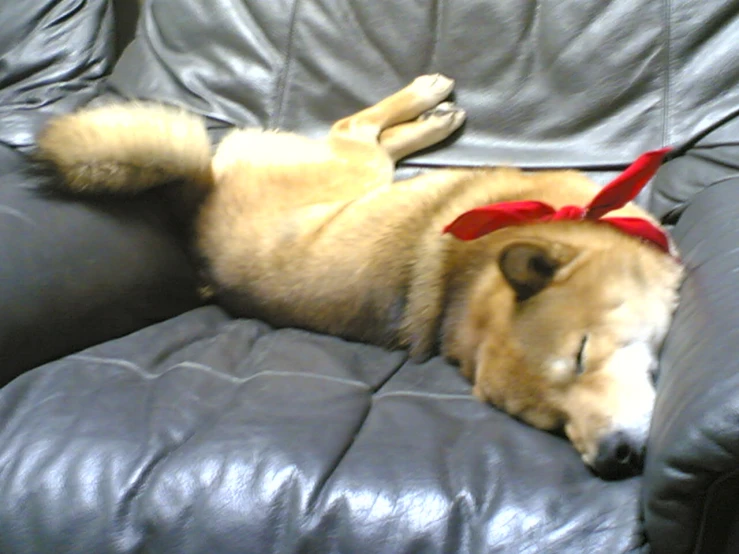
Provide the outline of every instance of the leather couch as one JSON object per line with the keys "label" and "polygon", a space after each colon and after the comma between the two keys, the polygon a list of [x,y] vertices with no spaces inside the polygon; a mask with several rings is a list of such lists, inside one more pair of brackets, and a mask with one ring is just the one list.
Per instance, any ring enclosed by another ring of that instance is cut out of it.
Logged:
{"label": "leather couch", "polygon": [[[304,0],[154,0],[143,3],[134,39],[138,5],[131,0],[27,0],[0,4],[0,427],[0,553],[467,553],[739,553],[739,177],[739,1],[613,0],[548,1],[447,0],[443,2]],[[258,320],[234,319],[217,306],[200,304],[188,250],[157,192],[136,199],[81,201],[45,193],[50,177],[33,164],[33,136],[48,117],[88,103],[138,97],[180,105],[206,116],[215,141],[232,125],[282,127],[313,135],[324,133],[331,122],[390,93],[417,75],[438,70],[457,79],[456,100],[468,110],[469,122],[451,142],[404,162],[401,175],[435,166],[513,163],[529,168],[578,167],[603,182],[643,151],[669,144],[677,149],[639,200],[673,227],[687,270],[680,308],[663,350],[657,400],[644,476],[605,482],[589,472],[564,437],[537,431],[475,400],[457,371],[438,357],[417,365],[404,354],[294,329],[275,329]]]}

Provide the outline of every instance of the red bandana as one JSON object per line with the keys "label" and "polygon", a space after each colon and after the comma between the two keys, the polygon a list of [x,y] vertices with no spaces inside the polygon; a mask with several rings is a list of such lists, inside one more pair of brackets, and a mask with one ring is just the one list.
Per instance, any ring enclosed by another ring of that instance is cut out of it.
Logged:
{"label": "red bandana", "polygon": [[566,220],[573,221],[588,220],[606,223],[626,233],[651,243],[669,254],[669,244],[666,234],[656,226],[645,219],[630,217],[620,217],[602,218],[605,214],[622,207],[634,198],[657,171],[665,155],[669,152],[671,148],[663,148],[642,155],[622,173],[602,189],[586,207],[566,206],[558,210],[545,203],[536,201],[521,201],[505,202],[479,207],[464,213],[444,229],[444,233],[450,233],[460,240],[472,240],[505,227],[529,223]]}

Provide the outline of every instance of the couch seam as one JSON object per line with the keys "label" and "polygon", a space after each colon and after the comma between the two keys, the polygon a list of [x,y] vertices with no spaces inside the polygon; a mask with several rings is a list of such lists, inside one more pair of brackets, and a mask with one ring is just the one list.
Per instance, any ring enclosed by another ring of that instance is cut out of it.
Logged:
{"label": "couch seam", "polygon": [[665,44],[664,65],[663,108],[662,145],[670,144],[671,139],[670,126],[670,103],[672,96],[672,15],[672,9],[671,0],[663,0],[663,15],[665,22]]}
{"label": "couch seam", "polygon": [[388,372],[388,377],[380,382],[376,388],[367,386],[370,392],[368,405],[361,420],[353,431],[351,439],[343,450],[340,452],[332,466],[326,473],[325,477],[316,483],[314,490],[309,497],[306,503],[306,511],[312,511],[319,499],[322,495],[328,482],[332,479],[336,471],[348,454],[364,427],[375,404],[377,393],[406,363],[405,357],[392,371]]}
{"label": "couch seam", "polygon": [[735,172],[730,175],[725,176],[711,182],[695,194],[697,194],[712,187],[734,179],[739,178],[739,172]]}
{"label": "couch seam", "polygon": [[367,406],[360,420],[351,433],[351,438],[337,456],[335,460],[327,470],[325,476],[321,479],[317,481],[306,503],[306,512],[313,512],[329,481],[331,481],[337,470],[348,454],[365,425],[372,410],[373,404],[373,395],[370,394]]}
{"label": "couch seam", "polygon": [[[715,186],[723,184],[725,182],[739,178],[739,171],[730,175],[724,176],[709,183],[693,193],[690,197],[683,200],[678,200],[673,202],[673,207],[666,212],[661,217],[661,221],[670,221],[672,225],[676,225],[682,217],[685,212],[695,200],[699,196]],[[659,192],[664,198],[668,198],[664,192]]]}
{"label": "couch seam", "polygon": [[299,8],[301,0],[294,0],[293,7],[290,16],[289,28],[285,55],[284,68],[277,81],[273,95],[273,102],[275,106],[274,112],[270,115],[269,120],[268,128],[274,129],[281,127],[281,122],[287,90],[287,86],[292,67],[293,55],[296,31],[296,25]]}
{"label": "couch seam", "polygon": [[353,386],[365,390],[373,390],[369,385],[360,381],[325,375],[319,375],[297,371],[263,370],[242,378],[219,372],[210,366],[190,361],[183,361],[170,366],[160,373],[152,373],[145,370],[138,365],[127,360],[112,358],[103,358],[81,354],[70,355],[69,359],[77,359],[85,361],[115,365],[129,369],[141,377],[148,380],[155,380],[178,368],[184,368],[195,369],[207,373],[211,376],[218,379],[241,385],[263,376],[281,376],[302,377],[340,383]]}
{"label": "couch seam", "polygon": [[[136,519],[135,513],[138,507],[139,500],[150,483],[150,477],[163,461],[181,446],[185,444],[198,431],[196,430],[179,444],[172,445],[168,448],[162,450],[159,454],[147,462],[133,482],[125,490],[114,512],[114,520],[117,527],[125,527],[130,524],[133,528],[138,526],[134,523]],[[149,539],[150,533],[146,530],[150,527],[145,520],[143,521],[138,521],[140,531],[138,534],[140,538],[136,541],[138,547],[144,547]]]}
{"label": "couch seam", "polygon": [[435,0],[434,5],[435,3],[436,11],[435,24],[431,55],[429,57],[429,68],[423,73],[428,73],[435,69],[439,49],[441,30],[443,18],[444,4],[444,0]]}
{"label": "couch seam", "polygon": [[385,393],[380,393],[373,396],[374,401],[386,398],[421,398],[445,400],[461,400],[479,402],[472,394],[457,394],[435,393],[408,391],[392,391]]}

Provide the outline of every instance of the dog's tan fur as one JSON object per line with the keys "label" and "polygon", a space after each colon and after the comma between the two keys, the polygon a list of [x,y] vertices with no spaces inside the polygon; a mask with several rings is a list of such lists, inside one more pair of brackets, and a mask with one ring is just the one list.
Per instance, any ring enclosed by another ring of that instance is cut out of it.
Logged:
{"label": "dog's tan fur", "polygon": [[[441,351],[474,383],[474,394],[543,429],[562,426],[587,463],[596,466],[605,441],[615,433],[631,433],[637,448],[643,447],[654,394],[647,375],[674,309],[681,270],[675,259],[606,225],[587,222],[554,222],[507,228],[467,243],[442,234],[443,227],[469,208],[500,201],[534,199],[559,206],[588,204],[598,188],[582,174],[572,171],[523,172],[509,168],[477,170],[439,170],[402,182],[392,182],[395,161],[447,137],[462,124],[465,112],[444,100],[454,83],[441,75],[420,77],[404,89],[369,108],[335,123],[326,140],[313,140],[287,133],[238,130],[226,137],[212,157],[204,125],[198,117],[166,107],[133,104],[85,110],[53,120],[39,137],[39,153],[65,176],[66,189],[77,193],[132,193],[179,178],[190,184],[177,187],[201,199],[194,222],[196,247],[223,302],[238,314],[257,316],[279,326],[296,326],[395,348],[407,348],[418,357]],[[651,217],[632,204],[613,214]]]}

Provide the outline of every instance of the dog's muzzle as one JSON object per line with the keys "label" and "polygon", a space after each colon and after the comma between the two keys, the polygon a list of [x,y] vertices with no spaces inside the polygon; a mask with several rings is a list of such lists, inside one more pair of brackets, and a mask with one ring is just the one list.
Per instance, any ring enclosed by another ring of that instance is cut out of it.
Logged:
{"label": "dog's muzzle", "polygon": [[597,455],[592,467],[603,479],[619,479],[629,477],[641,473],[644,467],[645,449],[645,440],[626,431],[617,431],[608,435],[600,442]]}

